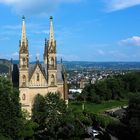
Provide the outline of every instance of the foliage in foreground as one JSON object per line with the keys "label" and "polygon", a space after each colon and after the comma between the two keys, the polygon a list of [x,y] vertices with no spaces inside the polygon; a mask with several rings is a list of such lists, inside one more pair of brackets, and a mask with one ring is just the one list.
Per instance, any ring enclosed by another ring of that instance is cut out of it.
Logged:
{"label": "foliage in foreground", "polygon": [[36,126],[36,125],[32,120],[28,120],[26,119],[26,115],[22,113],[21,108],[21,106],[19,100],[19,91],[16,89],[14,89],[10,81],[7,79],[3,77],[0,77],[0,139],[3,140],[21,140],[25,139],[34,135],[34,129]]}
{"label": "foliage in foreground", "polygon": [[0,132],[3,136],[8,137],[10,137],[14,139],[19,139],[19,138],[21,135],[22,120],[21,121],[22,116],[21,111],[21,107],[19,101],[19,92],[13,88],[11,83],[10,82],[10,81],[5,78],[1,77],[0,80],[0,123]]}
{"label": "foliage in foreground", "polygon": [[140,139],[140,93],[136,93],[138,94],[132,95],[131,96],[129,100],[129,104],[126,115],[123,121],[128,127],[133,135],[135,139],[136,138],[138,140]]}
{"label": "foliage in foreground", "polygon": [[85,129],[84,125],[91,124],[91,123],[89,120],[88,116],[86,116],[82,113],[73,113],[72,110],[69,109],[65,103],[65,101],[61,99],[60,98],[58,94],[50,93],[48,95],[44,97],[40,95],[37,95],[33,106],[33,110],[32,120],[38,124],[38,128],[36,130],[36,139],[68,139],[73,138],[78,139],[82,139],[84,134],[85,134]]}

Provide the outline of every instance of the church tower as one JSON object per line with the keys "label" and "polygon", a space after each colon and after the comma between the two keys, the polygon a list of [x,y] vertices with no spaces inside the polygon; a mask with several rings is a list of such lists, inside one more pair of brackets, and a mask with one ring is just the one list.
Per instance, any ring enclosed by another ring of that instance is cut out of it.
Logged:
{"label": "church tower", "polygon": [[53,87],[57,85],[57,67],[56,52],[56,42],[54,37],[53,24],[53,19],[51,15],[50,20],[50,29],[49,36],[49,40],[46,41],[45,39],[45,46],[44,59],[44,63],[47,64],[48,68],[48,85],[49,87]]}
{"label": "church tower", "polygon": [[29,58],[28,45],[28,41],[26,35],[25,22],[25,18],[23,15],[22,20],[22,31],[21,38],[19,46],[20,47],[19,54],[19,62],[20,60],[19,65],[19,86],[20,88],[24,88],[28,87],[28,72]]}

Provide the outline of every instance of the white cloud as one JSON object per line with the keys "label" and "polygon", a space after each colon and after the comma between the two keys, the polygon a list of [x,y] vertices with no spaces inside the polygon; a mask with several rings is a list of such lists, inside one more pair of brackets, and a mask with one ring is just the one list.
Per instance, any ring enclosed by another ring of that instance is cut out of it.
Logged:
{"label": "white cloud", "polygon": [[0,3],[10,6],[12,9],[14,11],[19,14],[28,15],[26,14],[35,15],[48,15],[46,14],[50,13],[55,10],[58,5],[62,3],[73,3],[83,1],[81,0],[23,0],[25,1],[21,0],[0,0]]}
{"label": "white cloud", "polygon": [[11,55],[15,57],[19,56],[19,53],[18,52],[15,52]]}
{"label": "white cloud", "polygon": [[103,55],[105,55],[105,51],[101,50],[97,50],[98,54]]}
{"label": "white cloud", "polygon": [[57,59],[58,61],[62,59],[61,58],[65,61],[79,61],[80,60],[78,56],[73,54],[57,54]]}
{"label": "white cloud", "polygon": [[129,46],[140,46],[140,37],[138,36],[134,36],[120,41],[119,42],[120,45]]}
{"label": "white cloud", "polygon": [[40,60],[40,54],[38,52],[36,55],[36,60]]}
{"label": "white cloud", "polygon": [[12,58],[16,60],[19,59],[19,53],[17,52],[12,53],[11,55],[7,56],[9,59]]}
{"label": "white cloud", "polygon": [[114,11],[120,10],[134,6],[139,5],[140,5],[140,0],[104,0],[107,6],[107,9],[109,12]]}

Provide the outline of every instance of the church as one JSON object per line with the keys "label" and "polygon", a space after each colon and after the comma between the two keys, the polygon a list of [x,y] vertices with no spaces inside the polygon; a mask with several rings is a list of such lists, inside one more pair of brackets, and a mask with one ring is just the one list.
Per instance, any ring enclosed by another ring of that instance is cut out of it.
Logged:
{"label": "church", "polygon": [[56,41],[54,37],[53,23],[53,19],[54,18],[50,17],[50,28],[48,40],[46,38],[45,41],[44,50],[43,59],[44,57],[43,63],[40,63],[38,59],[35,64],[30,64],[29,61],[29,57],[28,40],[26,34],[25,22],[25,18],[23,16],[22,21],[22,28],[21,39],[19,45],[19,82],[20,100],[22,105],[22,109],[24,109],[31,113],[32,107],[35,97],[39,94],[44,96],[48,94],[47,93],[51,92],[53,93],[60,94],[60,97],[66,101],[66,103],[68,103],[67,86],[66,72],[65,68],[63,64],[57,64],[56,47]]}

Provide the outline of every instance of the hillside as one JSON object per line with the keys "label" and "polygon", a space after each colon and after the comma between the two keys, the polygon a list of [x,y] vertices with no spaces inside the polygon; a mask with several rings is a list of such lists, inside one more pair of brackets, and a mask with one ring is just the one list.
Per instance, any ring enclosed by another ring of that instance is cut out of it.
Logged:
{"label": "hillside", "polygon": [[9,72],[9,68],[11,64],[10,61],[9,61],[5,59],[0,59],[0,73],[8,73]]}
{"label": "hillside", "polygon": [[9,71],[9,67],[3,64],[0,64],[0,73],[8,73]]}

